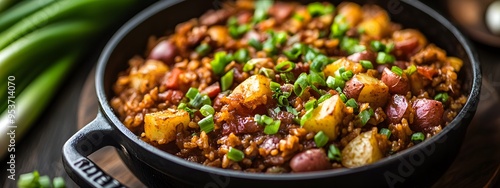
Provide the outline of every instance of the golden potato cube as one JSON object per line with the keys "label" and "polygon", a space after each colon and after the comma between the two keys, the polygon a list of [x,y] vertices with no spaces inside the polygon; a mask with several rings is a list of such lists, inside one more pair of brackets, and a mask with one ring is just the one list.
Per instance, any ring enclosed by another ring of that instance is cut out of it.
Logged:
{"label": "golden potato cube", "polygon": [[323,71],[326,77],[330,76],[335,77],[335,72],[344,66],[345,70],[349,70],[353,72],[355,74],[360,73],[363,69],[362,65],[358,63],[351,61],[345,58],[342,58],[326,66]]}
{"label": "golden potato cube", "polygon": [[261,75],[253,75],[238,85],[228,97],[233,99],[238,98],[237,95],[240,95],[243,105],[251,109],[255,109],[258,105],[266,104],[268,99],[272,97],[272,92],[270,88],[270,80],[268,77]]}
{"label": "golden potato cube", "polygon": [[361,166],[373,163],[379,160],[383,157],[382,153],[378,145],[378,142],[376,136],[377,132],[372,130],[367,132],[362,133],[348,143],[341,153],[342,157],[342,163],[345,167],[352,168]]}
{"label": "golden potato cube", "polygon": [[350,80],[346,82],[346,86],[344,88],[344,92],[347,96],[347,97],[356,99],[356,101],[363,103],[370,103],[371,106],[375,108],[384,106],[388,99],[390,95],[388,86],[382,81],[367,74],[363,73],[360,73],[353,76]]}
{"label": "golden potato cube", "polygon": [[175,140],[178,126],[182,126],[182,129],[186,129],[190,121],[189,113],[184,110],[179,110],[170,109],[166,110],[152,113],[145,114],[145,123],[144,127],[145,135],[149,140],[158,142],[158,144],[165,144]]}
{"label": "golden potato cube", "polygon": [[312,117],[304,122],[303,128],[309,131],[317,132],[322,131],[329,137],[329,140],[333,140],[337,138],[339,131],[339,124],[342,122],[344,114],[344,110],[343,110],[345,106],[341,99],[340,99],[339,95],[335,95],[319,104],[312,112]]}

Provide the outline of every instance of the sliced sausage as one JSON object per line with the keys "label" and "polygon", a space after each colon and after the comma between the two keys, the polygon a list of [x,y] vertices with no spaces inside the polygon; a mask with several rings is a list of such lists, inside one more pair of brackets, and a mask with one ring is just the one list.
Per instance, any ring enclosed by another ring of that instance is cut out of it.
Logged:
{"label": "sliced sausage", "polygon": [[178,53],[177,47],[171,42],[167,40],[162,40],[164,41],[159,42],[152,50],[149,55],[149,58],[162,61],[167,64],[173,64],[174,60]]}

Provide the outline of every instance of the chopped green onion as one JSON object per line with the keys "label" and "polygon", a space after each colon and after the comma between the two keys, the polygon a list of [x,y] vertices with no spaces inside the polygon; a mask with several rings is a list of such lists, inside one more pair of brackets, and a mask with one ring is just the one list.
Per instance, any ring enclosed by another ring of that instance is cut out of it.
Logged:
{"label": "chopped green onion", "polygon": [[328,63],[328,57],[322,54],[318,54],[313,60],[310,66],[310,70],[317,72],[321,72],[323,69]]}
{"label": "chopped green onion", "polygon": [[227,72],[223,77],[222,75],[221,82],[221,87],[222,91],[226,91],[227,90],[232,86],[234,78],[234,69],[231,69],[231,70]]}
{"label": "chopped green onion", "polygon": [[314,17],[323,15],[332,13],[334,12],[334,8],[333,5],[329,4],[324,4],[319,2],[315,2],[307,5],[307,9],[310,15]]}
{"label": "chopped green onion", "polygon": [[212,106],[208,105],[205,105],[200,108],[200,113],[204,116],[213,115],[215,112],[214,108]]}
{"label": "chopped green onion", "polygon": [[275,72],[271,69],[263,67],[259,70],[259,74],[262,74],[269,78],[273,79],[275,76]]}
{"label": "chopped green onion", "polygon": [[305,122],[311,118],[312,118],[312,111],[314,110],[310,110],[306,111],[306,113],[301,117],[300,122],[300,126],[303,126]]}
{"label": "chopped green onion", "polygon": [[281,85],[279,83],[272,81],[270,83],[270,89],[274,92],[280,92],[281,90],[280,86],[281,88]]}
{"label": "chopped green onion", "polygon": [[382,128],[379,132],[380,134],[384,135],[388,138],[390,138],[391,135],[391,131],[390,130],[386,128]]}
{"label": "chopped green onion", "polygon": [[341,14],[340,14],[335,17],[331,27],[331,32],[330,37],[333,38],[342,38],[349,29],[349,25],[348,24],[345,16]]}
{"label": "chopped green onion", "polygon": [[297,79],[294,84],[294,92],[297,96],[301,96],[303,92],[307,87],[308,86],[307,79],[307,74],[305,73],[301,73]]}
{"label": "chopped green onion", "polygon": [[359,62],[362,66],[364,69],[373,69],[373,65],[370,61],[366,60],[360,60]]}
{"label": "chopped green onion", "polygon": [[341,154],[340,150],[334,145],[332,143],[329,147],[328,154],[328,158],[331,160],[337,161],[341,161]]}
{"label": "chopped green onion", "polygon": [[230,147],[229,152],[228,150],[227,157],[231,160],[237,162],[238,162],[244,159],[245,156],[243,152],[233,147]]}
{"label": "chopped green onion", "polygon": [[322,95],[318,100],[317,103],[319,104],[328,99],[332,97],[332,95],[330,94],[324,94],[326,95]]}
{"label": "chopped green onion", "polygon": [[392,66],[391,69],[391,71],[398,75],[398,76],[402,76],[403,72],[403,71],[400,67],[396,66]]}
{"label": "chopped green onion", "polygon": [[298,21],[303,21],[304,19],[304,17],[296,13],[291,17],[294,19]]}
{"label": "chopped green onion", "polygon": [[434,98],[434,99],[442,102],[445,103],[447,102],[449,97],[448,93],[444,92],[442,93],[438,93]]}
{"label": "chopped green onion", "polygon": [[303,44],[299,43],[295,43],[292,47],[291,49],[283,51],[283,53],[287,58],[291,60],[295,60],[303,53],[305,46]]}
{"label": "chopped green onion", "polygon": [[298,113],[296,109],[291,106],[286,106],[286,108],[287,112],[288,112],[296,116],[298,115]]}
{"label": "chopped green onion", "polygon": [[199,55],[203,57],[204,56],[208,54],[211,50],[211,46],[209,44],[205,43],[201,43],[195,50]]}
{"label": "chopped green onion", "polygon": [[276,134],[278,132],[281,122],[280,120],[277,120],[265,126],[264,131],[264,133],[269,135]]}
{"label": "chopped green onion", "polygon": [[291,72],[287,72],[285,73],[280,73],[280,78],[283,80],[287,83],[288,83],[292,82],[295,78],[294,79],[294,74]]}
{"label": "chopped green onion", "polygon": [[39,179],[39,175],[38,171],[35,170],[35,171],[31,173],[21,174],[19,177],[19,181],[18,179],[17,186],[20,187],[24,188],[33,187],[37,187],[37,186]]}
{"label": "chopped green onion", "polygon": [[308,76],[307,78],[308,78],[307,80],[310,85],[317,86],[326,86],[326,81],[325,83],[324,77],[322,72],[320,73],[312,71]]}
{"label": "chopped green onion", "polygon": [[312,99],[305,103],[305,107],[306,111],[312,110],[317,107],[317,103],[318,104],[316,99]]}
{"label": "chopped green onion", "polygon": [[227,23],[228,26],[234,26],[238,24],[238,19],[234,16],[230,16],[232,17],[228,18]]}
{"label": "chopped green onion", "polygon": [[381,52],[385,50],[386,48],[386,47],[382,42],[375,40],[370,42],[370,47],[376,52]]}
{"label": "chopped green onion", "polygon": [[390,53],[392,52],[395,46],[394,43],[390,43],[385,46],[385,50],[384,51],[389,54]]}
{"label": "chopped green onion", "polygon": [[190,114],[190,116],[193,116],[195,111],[197,110],[190,109],[189,106],[188,108],[186,103],[180,103],[177,108],[177,109],[182,110],[184,110]]}
{"label": "chopped green onion", "polygon": [[326,85],[330,88],[334,89],[335,88],[344,88],[345,84],[345,81],[340,77],[335,78],[331,76],[329,76],[326,81]]}
{"label": "chopped green onion", "polygon": [[249,60],[245,65],[244,64],[243,71],[246,72],[253,70],[255,66],[259,61],[259,59],[253,59]]}
{"label": "chopped green onion", "polygon": [[50,188],[52,184],[51,185],[51,181],[49,177],[47,176],[41,176],[38,181],[39,183],[39,187],[44,188]]}
{"label": "chopped green onion", "polygon": [[224,69],[226,65],[230,63],[232,60],[232,56],[223,51],[218,51],[220,52],[215,53],[214,58],[211,62],[212,69],[215,74],[220,75],[224,73]]}
{"label": "chopped green onion", "polygon": [[234,56],[233,56],[236,61],[240,63],[244,63],[250,60],[250,55],[248,50],[243,48],[242,48],[238,50],[234,53]]}
{"label": "chopped green onion", "polygon": [[53,180],[53,188],[62,188],[66,187],[64,179],[61,177],[55,177]]}
{"label": "chopped green onion", "polygon": [[228,29],[229,35],[234,39],[236,39],[240,38],[247,32],[251,29],[251,26],[246,24],[242,24],[244,25],[237,25],[229,26]]}
{"label": "chopped green onion", "polygon": [[191,87],[187,92],[185,96],[191,100],[195,100],[193,99],[199,94],[199,90],[197,88]]}
{"label": "chopped green onion", "polygon": [[267,14],[268,10],[273,4],[274,3],[273,0],[259,0],[254,3],[255,11],[254,10],[253,22],[257,23],[267,18]]}
{"label": "chopped green onion", "polygon": [[280,112],[281,110],[281,108],[279,106],[274,109],[273,110],[276,114]]}
{"label": "chopped green onion", "polygon": [[314,139],[316,146],[320,148],[321,147],[322,147],[327,144],[329,138],[326,135],[323,131],[319,131],[314,137]]}
{"label": "chopped green onion", "polygon": [[276,47],[272,38],[270,38],[266,40],[263,44],[262,50],[266,52],[269,56],[275,55],[278,51],[278,48]]}
{"label": "chopped green onion", "polygon": [[198,93],[194,99],[190,100],[189,104],[193,107],[198,109],[199,108],[204,104],[211,105],[211,100],[206,94],[202,94]]}
{"label": "chopped green onion", "polygon": [[359,113],[359,118],[360,116],[361,123],[363,126],[366,125],[366,124],[374,113],[372,109],[370,107],[369,109],[363,110],[363,111]]}
{"label": "chopped green onion", "polygon": [[304,61],[307,62],[312,62],[314,59],[319,53],[320,52],[317,52],[314,48],[308,47],[307,46],[306,52],[304,56]]}
{"label": "chopped green onion", "polygon": [[358,105],[356,101],[354,100],[356,99],[350,98],[352,99],[348,99],[345,104],[347,104],[345,105],[354,108],[352,109],[357,109],[358,107]]}
{"label": "chopped green onion", "polygon": [[341,100],[343,100],[341,101],[345,103],[347,101],[347,97],[344,93],[340,93],[340,95],[339,95]]}
{"label": "chopped green onion", "polygon": [[283,92],[283,95],[280,95],[278,98],[278,104],[281,106],[288,106],[289,104],[288,98],[290,95],[291,94],[287,92]]}
{"label": "chopped green onion", "polygon": [[288,72],[292,71],[295,67],[295,63],[294,63],[290,61],[284,61],[282,62],[277,65],[276,64],[275,70],[278,72]]}
{"label": "chopped green onion", "polygon": [[355,38],[345,37],[343,37],[340,42],[340,49],[345,51],[349,54],[353,54],[357,52],[360,52],[366,50],[366,47],[362,45],[359,44],[359,40]]}
{"label": "chopped green onion", "polygon": [[410,66],[405,70],[408,75],[411,75],[417,71],[417,67],[413,64]]}
{"label": "chopped green onion", "polygon": [[266,115],[262,115],[256,114],[254,117],[254,121],[258,123],[256,124],[263,125],[267,125],[271,124],[274,120],[270,117]]}
{"label": "chopped green onion", "polygon": [[288,37],[288,36],[286,32],[278,32],[273,35],[272,35],[274,44],[279,45],[281,45],[285,43]]}
{"label": "chopped green onion", "polygon": [[208,133],[214,130],[214,122],[213,115],[209,115],[199,121],[198,124],[200,128],[200,130],[205,131],[203,132]]}
{"label": "chopped green onion", "polygon": [[253,38],[251,38],[248,42],[249,45],[259,51],[262,50],[263,46],[262,45],[257,39]]}
{"label": "chopped green onion", "polygon": [[354,74],[353,73],[352,71],[348,70],[342,73],[341,74],[342,79],[345,81],[347,81],[352,78]]}
{"label": "chopped green onion", "polygon": [[378,54],[376,60],[377,63],[382,64],[393,63],[395,61],[395,57],[387,53],[383,52],[378,52]]}
{"label": "chopped green onion", "polygon": [[412,133],[411,140],[414,142],[421,142],[425,140],[425,135],[421,132],[417,132],[413,134]]}

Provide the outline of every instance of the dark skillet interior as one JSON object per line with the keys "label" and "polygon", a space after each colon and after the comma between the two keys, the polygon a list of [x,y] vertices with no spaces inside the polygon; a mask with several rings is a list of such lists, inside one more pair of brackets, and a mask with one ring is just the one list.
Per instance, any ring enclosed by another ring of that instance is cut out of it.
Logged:
{"label": "dark skillet interior", "polygon": [[[206,167],[199,164],[188,162],[155,148],[139,139],[122,124],[114,114],[108,102],[113,97],[112,87],[117,78],[118,73],[126,69],[128,65],[128,60],[135,55],[144,55],[148,37],[152,35],[162,36],[174,29],[177,24],[199,16],[208,10],[220,7],[220,0],[208,1],[204,0],[188,1],[175,0],[158,2],[136,16],[118,31],[108,44],[100,57],[96,78],[97,93],[102,110],[108,119],[121,133],[123,138],[134,145],[144,149],[149,153],[143,154],[129,154],[156,170],[167,173],[168,168],[157,164],[175,163],[187,169],[179,169],[188,172],[192,169],[199,171],[234,177],[235,179],[294,181],[322,178],[368,172],[373,173],[383,173],[385,168],[397,168],[400,158],[407,158],[426,147],[434,147],[435,142],[439,141],[436,148],[447,149],[430,153],[425,163],[439,164],[439,160],[451,160],[457,152],[467,126],[475,111],[478,102],[481,77],[477,58],[467,41],[448,21],[429,8],[417,1],[405,0],[406,1],[392,0],[370,1],[356,0],[352,1],[361,4],[374,3],[387,10],[393,21],[401,24],[406,28],[416,28],[425,34],[429,41],[444,49],[448,54],[463,59],[464,63],[460,78],[463,82],[463,89],[469,96],[468,101],[455,120],[440,133],[427,141],[390,157],[385,158],[374,164],[358,168],[317,172],[302,174],[250,174]],[[150,162],[141,159],[141,156],[152,155],[168,162]],[[427,169],[421,169],[414,174],[424,173]],[[332,1],[336,6],[342,1]],[[299,1],[308,4],[311,1]],[[133,152],[133,149],[128,149],[128,152]],[[127,148],[127,144],[123,144]]]}

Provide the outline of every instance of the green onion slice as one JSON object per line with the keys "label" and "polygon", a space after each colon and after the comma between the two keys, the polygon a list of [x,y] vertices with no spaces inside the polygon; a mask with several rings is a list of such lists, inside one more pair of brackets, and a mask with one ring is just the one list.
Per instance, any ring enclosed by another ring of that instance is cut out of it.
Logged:
{"label": "green onion slice", "polygon": [[442,102],[445,103],[448,101],[449,97],[448,93],[444,92],[442,93],[438,93],[434,98],[434,99]]}
{"label": "green onion slice", "polygon": [[192,100],[199,94],[199,90],[197,88],[191,87],[187,92],[185,96],[191,100]]}
{"label": "green onion slice", "polygon": [[425,135],[421,132],[417,132],[413,134],[412,133],[411,140],[414,142],[420,142],[425,140]]}
{"label": "green onion slice", "polygon": [[290,61],[284,61],[282,62],[277,65],[276,65],[275,69],[277,72],[281,72],[281,73],[285,72],[289,72],[293,70],[295,67],[295,63],[294,63]]}
{"label": "green onion slice", "polygon": [[334,145],[332,143],[329,147],[328,154],[328,158],[331,160],[337,161],[341,161],[341,154],[340,150]]}
{"label": "green onion slice", "polygon": [[242,63],[246,62],[250,60],[250,55],[248,50],[243,48],[242,48],[238,50],[234,53],[234,58],[237,62]]}
{"label": "green onion slice", "polygon": [[265,126],[264,131],[264,133],[269,135],[276,134],[278,132],[281,122],[280,120],[276,120]]}
{"label": "green onion slice", "polygon": [[383,52],[379,52],[376,59],[376,62],[380,64],[384,64],[393,63],[395,61],[395,57],[387,53]]}
{"label": "green onion slice", "polygon": [[238,162],[244,159],[245,156],[243,152],[235,148],[231,147],[230,146],[229,152],[228,150],[227,157],[231,160],[237,162]]}
{"label": "green onion slice", "polygon": [[323,131],[319,131],[314,137],[314,140],[317,147],[322,147],[327,144],[329,138],[326,135]]}
{"label": "green onion slice", "polygon": [[200,113],[204,116],[213,115],[215,112],[214,108],[212,106],[208,105],[205,105],[200,108]]}
{"label": "green onion slice", "polygon": [[370,107],[369,109],[363,110],[363,111],[359,113],[359,118],[360,116],[361,123],[363,126],[366,125],[366,124],[374,113],[372,109]]}
{"label": "green onion slice", "polygon": [[398,76],[402,76],[403,72],[403,71],[400,67],[396,66],[392,66],[391,69],[391,71],[398,75]]}
{"label": "green onion slice", "polygon": [[364,69],[373,69],[373,65],[370,61],[366,60],[360,60],[359,62],[362,66]]}
{"label": "green onion slice", "polygon": [[390,130],[386,128],[382,128],[379,132],[380,134],[384,135],[388,138],[390,138],[391,135],[391,131]]}
{"label": "green onion slice", "polygon": [[205,131],[203,132],[208,133],[214,130],[214,122],[213,115],[209,115],[199,121],[198,124],[200,128],[200,130]]}
{"label": "green onion slice", "polygon": [[234,69],[231,69],[231,70],[227,72],[223,77],[222,75],[221,82],[221,87],[222,91],[226,91],[227,90],[232,86],[234,78]]}
{"label": "green onion slice", "polygon": [[206,56],[211,50],[211,46],[209,44],[205,43],[201,43],[198,47],[196,47],[195,51],[201,56]]}

